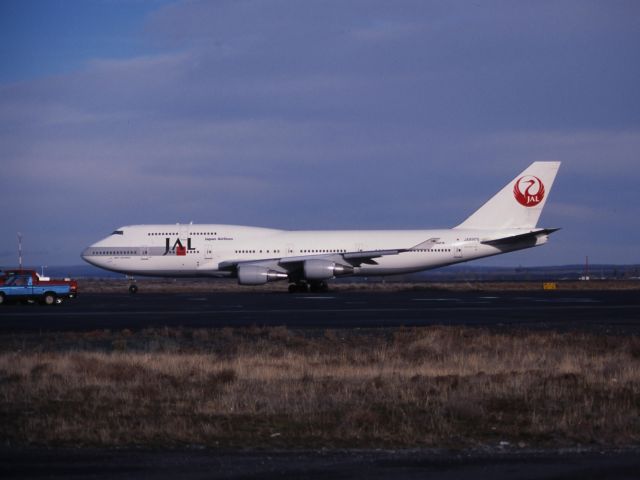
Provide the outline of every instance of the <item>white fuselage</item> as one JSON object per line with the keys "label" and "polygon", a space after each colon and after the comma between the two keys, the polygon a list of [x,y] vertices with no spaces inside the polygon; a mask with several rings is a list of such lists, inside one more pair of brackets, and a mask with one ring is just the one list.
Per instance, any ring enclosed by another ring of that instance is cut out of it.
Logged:
{"label": "white fuselage", "polygon": [[397,254],[385,255],[356,267],[353,274],[365,276],[401,274],[415,272],[485,257],[546,243],[546,236],[537,238],[535,242],[515,243],[498,247],[481,243],[484,239],[516,235],[526,230],[519,229],[491,230],[460,230],[456,229],[426,230],[291,231],[254,227],[208,224],[173,225],[139,225],[122,227],[109,236],[85,249],[82,256],[87,262],[104,269],[134,275],[185,277],[212,276],[232,276],[233,272],[219,267],[225,264],[256,263],[276,268],[280,261],[287,259],[329,258],[344,263],[339,255],[349,252],[364,252],[382,250],[407,249]]}

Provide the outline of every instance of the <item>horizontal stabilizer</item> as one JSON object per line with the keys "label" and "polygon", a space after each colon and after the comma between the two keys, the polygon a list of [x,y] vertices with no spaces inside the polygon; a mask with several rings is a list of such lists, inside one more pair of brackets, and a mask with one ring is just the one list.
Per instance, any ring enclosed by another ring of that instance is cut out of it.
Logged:
{"label": "horizontal stabilizer", "polygon": [[540,229],[521,234],[508,236],[492,239],[484,240],[480,243],[484,244],[496,246],[508,244],[512,244],[517,242],[529,240],[544,235],[548,235],[554,232],[559,230],[559,228],[554,228],[550,229]]}

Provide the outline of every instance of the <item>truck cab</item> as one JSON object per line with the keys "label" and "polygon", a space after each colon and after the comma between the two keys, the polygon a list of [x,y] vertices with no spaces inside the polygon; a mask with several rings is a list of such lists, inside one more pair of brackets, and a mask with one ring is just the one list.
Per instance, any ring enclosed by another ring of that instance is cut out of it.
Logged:
{"label": "truck cab", "polygon": [[77,294],[77,282],[73,280],[65,280],[41,281],[35,271],[26,270],[22,271],[12,271],[9,275],[5,277],[4,282],[0,287],[0,304],[4,304],[8,302],[15,301],[30,302],[37,301],[46,305],[53,305],[62,303],[63,299],[70,298],[74,298]]}

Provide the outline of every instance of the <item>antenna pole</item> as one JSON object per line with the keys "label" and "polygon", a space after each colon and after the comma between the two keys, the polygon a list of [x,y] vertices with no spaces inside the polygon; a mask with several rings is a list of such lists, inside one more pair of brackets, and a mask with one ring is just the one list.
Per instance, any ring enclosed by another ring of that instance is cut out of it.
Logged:
{"label": "antenna pole", "polygon": [[18,242],[18,255],[19,265],[19,269],[22,270],[22,235],[19,231],[17,234]]}
{"label": "antenna pole", "polygon": [[586,272],[585,274],[588,280],[589,276],[589,258],[590,257],[586,256],[585,264],[585,268]]}

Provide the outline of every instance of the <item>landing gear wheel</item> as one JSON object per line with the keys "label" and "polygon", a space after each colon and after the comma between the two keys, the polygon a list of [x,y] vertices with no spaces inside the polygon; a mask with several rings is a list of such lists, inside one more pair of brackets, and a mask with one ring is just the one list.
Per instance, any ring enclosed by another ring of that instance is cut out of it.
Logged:
{"label": "landing gear wheel", "polygon": [[317,282],[313,283],[310,284],[310,288],[311,292],[316,292],[320,293],[329,291],[328,290],[328,286],[326,282],[322,281],[321,282]]}
{"label": "landing gear wheel", "polygon": [[305,282],[297,282],[299,283],[294,283],[290,284],[288,289],[289,293],[305,293],[309,291],[309,284]]}
{"label": "landing gear wheel", "polygon": [[133,284],[132,283],[129,287],[129,293],[132,295],[137,293],[138,292],[138,288],[137,285]]}
{"label": "landing gear wheel", "polygon": [[0,305],[7,303],[5,302],[5,298],[4,294],[0,293]]}

